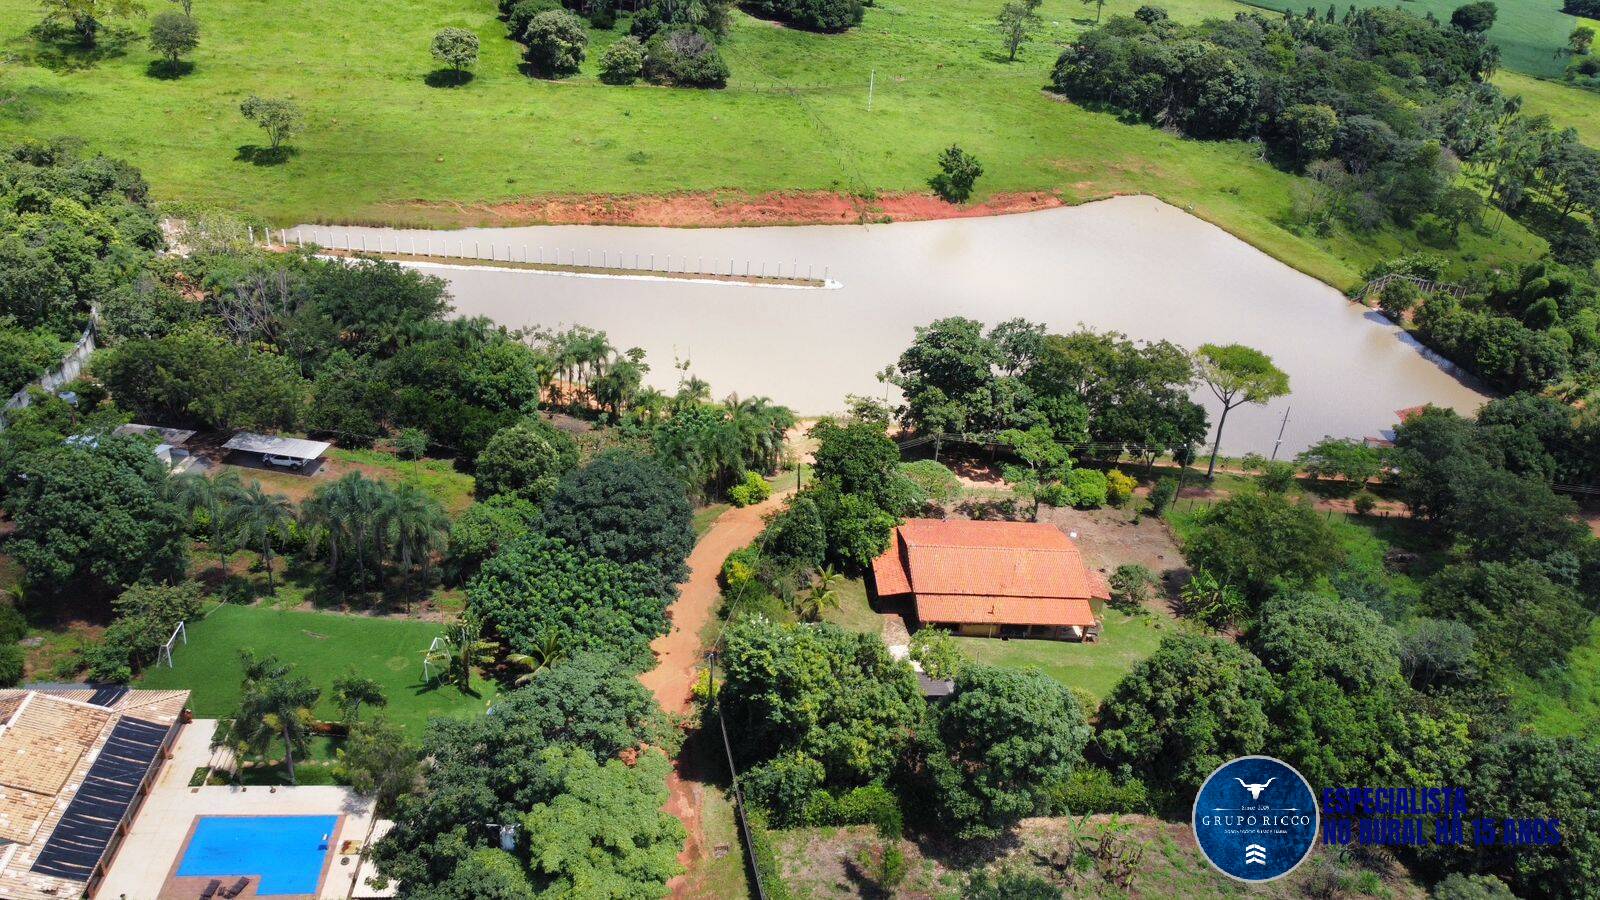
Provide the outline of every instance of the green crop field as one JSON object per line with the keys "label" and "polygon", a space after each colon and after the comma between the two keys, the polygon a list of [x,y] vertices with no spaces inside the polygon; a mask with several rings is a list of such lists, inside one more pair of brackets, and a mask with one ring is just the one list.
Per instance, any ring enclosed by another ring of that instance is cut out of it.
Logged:
{"label": "green crop field", "polygon": [[351,668],[380,682],[388,703],[383,713],[418,739],[429,717],[481,713],[495,694],[494,682],[474,682],[478,696],[466,695],[454,687],[426,685],[422,679],[422,653],[442,630],[439,624],[378,618],[224,605],[188,627],[188,643],[174,648],[174,667],[156,666],[143,673],[138,688],[192,690],[191,707],[200,717],[226,717],[236,710],[242,675],[238,651],[247,648],[259,654],[275,654],[322,690],[323,698],[315,710],[320,718],[337,720],[340,714],[328,699],[333,679]]}
{"label": "green crop field", "polygon": [[[39,14],[35,0],[0,0],[0,140],[74,134],[141,167],[159,199],[239,210],[283,224],[306,220],[428,224],[504,221],[497,210],[469,206],[551,194],[810,189],[861,193],[923,189],[938,150],[956,141],[983,160],[979,198],[997,192],[1045,189],[1073,202],[1132,192],[1155,194],[1221,226],[1285,261],[1333,284],[1349,287],[1369,265],[1416,242],[1391,230],[1368,235],[1300,236],[1283,227],[1293,177],[1264,163],[1254,145],[1197,142],[1053,99],[1041,91],[1061,44],[1092,23],[1094,8],[1074,0],[1045,0],[1044,27],[1015,63],[1006,62],[991,24],[999,0],[886,0],[868,10],[864,26],[842,35],[811,35],[739,14],[723,49],[734,74],[726,91],[604,86],[595,75],[595,59],[620,32],[596,32],[581,74],[557,83],[526,78],[489,0],[299,4],[198,0],[194,13],[203,32],[193,71],[177,80],[156,77],[137,22],[90,55],[39,41],[30,31]],[[251,152],[264,138],[236,109],[250,93],[292,97],[306,109],[309,126],[286,163],[258,166]],[[445,25],[472,28],[482,37],[483,55],[473,82],[460,87],[429,87],[429,37]],[[1500,264],[1536,256],[1542,243],[1514,225],[1493,236],[1467,235],[1455,252],[1464,261]],[[1182,20],[1231,15],[1244,8],[1231,0],[1180,0],[1165,4]],[[1110,0],[1104,14],[1130,14],[1140,0]],[[873,109],[867,110],[867,83],[875,78]]]}
{"label": "green crop field", "polygon": [[[1495,0],[1498,10],[1496,23],[1487,36],[1501,48],[1503,68],[1541,77],[1560,77],[1570,58],[1560,51],[1567,46],[1568,36],[1582,21],[1561,11],[1561,0]],[[1439,21],[1448,22],[1454,9],[1468,0],[1342,0],[1335,5],[1340,15],[1351,5],[1361,8],[1379,6],[1400,8],[1417,16],[1423,16],[1431,12]],[[1250,0],[1251,4],[1278,11],[1289,10],[1301,13],[1313,6],[1320,16],[1325,13],[1328,4],[1295,0]]]}

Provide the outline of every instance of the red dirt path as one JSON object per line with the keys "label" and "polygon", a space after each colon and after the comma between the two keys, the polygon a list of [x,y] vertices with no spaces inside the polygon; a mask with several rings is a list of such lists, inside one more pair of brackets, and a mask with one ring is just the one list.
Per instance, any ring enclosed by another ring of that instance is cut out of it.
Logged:
{"label": "red dirt path", "polygon": [[684,192],[661,195],[575,195],[496,203],[471,204],[412,201],[379,207],[404,220],[422,212],[430,223],[489,227],[540,224],[590,224],[683,227],[789,225],[928,220],[997,215],[1057,207],[1065,203],[1059,195],[1043,191],[997,194],[981,203],[957,207],[927,193],[884,193],[870,200],[830,191],[786,191],[755,195],[733,191],[708,192]]}
{"label": "red dirt path", "polygon": [[[690,710],[691,691],[702,656],[701,632],[714,616],[720,597],[719,573],[726,556],[755,540],[764,526],[763,517],[780,506],[790,492],[784,491],[755,506],[724,511],[697,543],[688,560],[690,575],[681,587],[679,598],[670,608],[671,631],[651,644],[659,664],[639,678],[652,693],[668,713],[684,713]],[[668,781],[669,797],[665,810],[683,822],[689,835],[678,859],[690,873],[706,851],[701,826],[702,786],[682,779],[676,762]],[[674,897],[691,897],[689,875],[676,877],[668,886]]]}

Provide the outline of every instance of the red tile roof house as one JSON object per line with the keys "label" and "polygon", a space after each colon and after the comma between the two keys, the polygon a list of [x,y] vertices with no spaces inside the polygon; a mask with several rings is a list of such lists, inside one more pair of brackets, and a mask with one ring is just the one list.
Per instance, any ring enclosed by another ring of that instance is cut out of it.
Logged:
{"label": "red tile roof house", "polygon": [[1106,580],[1086,566],[1075,543],[1059,529],[1049,524],[987,521],[911,519],[894,530],[889,548],[872,563],[874,586],[880,600],[907,602],[920,625],[948,627],[963,635],[1037,637],[1080,640],[1098,635],[1098,620],[1089,601],[1110,599]]}

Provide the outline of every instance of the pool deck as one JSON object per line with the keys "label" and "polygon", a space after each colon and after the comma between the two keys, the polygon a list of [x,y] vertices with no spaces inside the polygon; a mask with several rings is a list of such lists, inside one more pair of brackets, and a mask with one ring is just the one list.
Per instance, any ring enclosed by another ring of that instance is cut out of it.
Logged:
{"label": "pool deck", "polygon": [[[342,815],[333,842],[335,852],[349,841],[358,847],[366,838],[372,823],[372,804],[346,788],[323,786],[283,787],[188,786],[195,768],[206,765],[211,757],[210,742],[216,723],[212,720],[196,720],[179,732],[172,759],[168,761],[110,867],[108,876],[95,895],[108,900],[193,900],[211,879],[172,877],[198,816]],[[357,869],[358,855],[332,853],[317,898],[347,898]],[[255,878],[239,898],[255,897]],[[233,879],[222,879],[224,888],[232,885]]]}

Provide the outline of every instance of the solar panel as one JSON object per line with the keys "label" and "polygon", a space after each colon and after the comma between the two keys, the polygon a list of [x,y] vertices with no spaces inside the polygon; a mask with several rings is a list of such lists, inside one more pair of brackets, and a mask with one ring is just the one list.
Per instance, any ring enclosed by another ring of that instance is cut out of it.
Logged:
{"label": "solar panel", "polygon": [[108,708],[113,706],[129,692],[129,688],[123,685],[104,685],[96,688],[94,694],[87,700],[90,704]]}
{"label": "solar panel", "polygon": [[136,795],[142,779],[159,752],[168,732],[167,726],[132,718],[123,718],[115,727],[32,867],[33,872],[74,880],[87,881],[110,843],[117,825]]}

